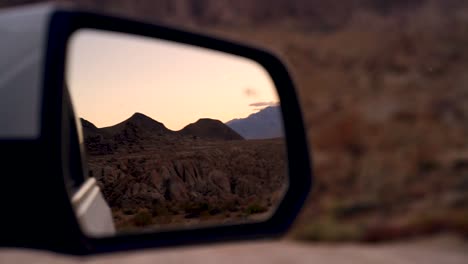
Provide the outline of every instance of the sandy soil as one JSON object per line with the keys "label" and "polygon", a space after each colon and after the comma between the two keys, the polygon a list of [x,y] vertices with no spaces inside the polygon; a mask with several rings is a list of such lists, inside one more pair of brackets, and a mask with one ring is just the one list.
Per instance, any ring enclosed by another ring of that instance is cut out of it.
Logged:
{"label": "sandy soil", "polygon": [[115,254],[95,257],[79,258],[60,255],[46,252],[12,249],[0,249],[0,263],[41,263],[54,264],[87,263],[91,264],[124,263],[140,264],[151,263],[180,263],[203,264],[220,263],[224,264],[235,263],[320,263],[329,264],[355,263],[364,264],[385,263],[398,264],[416,263],[435,264],[463,264],[468,263],[468,241],[449,235],[440,236],[407,242],[403,242],[375,245],[361,245],[351,244],[341,245],[319,244],[304,244],[286,240],[280,241],[270,241],[235,243],[206,246],[186,247],[174,249],[152,250],[122,254]]}

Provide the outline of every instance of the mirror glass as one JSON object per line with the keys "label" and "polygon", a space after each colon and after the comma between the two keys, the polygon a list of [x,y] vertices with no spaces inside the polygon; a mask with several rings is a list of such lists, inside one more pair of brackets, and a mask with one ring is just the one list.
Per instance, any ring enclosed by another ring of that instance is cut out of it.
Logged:
{"label": "mirror glass", "polygon": [[163,40],[106,31],[83,29],[74,33],[69,41],[67,53],[66,85],[69,89],[76,115],[81,121],[87,177],[70,196],[82,229],[90,236],[106,236],[116,233],[220,225],[228,225],[266,220],[272,215],[288,187],[287,166],[281,111],[275,86],[266,70],[257,63],[249,59],[199,47]]}

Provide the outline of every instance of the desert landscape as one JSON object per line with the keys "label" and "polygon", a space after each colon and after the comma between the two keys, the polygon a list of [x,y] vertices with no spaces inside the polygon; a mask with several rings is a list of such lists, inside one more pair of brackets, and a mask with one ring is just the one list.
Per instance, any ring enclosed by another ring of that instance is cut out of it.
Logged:
{"label": "desert landscape", "polygon": [[[296,83],[314,162],[315,185],[307,204],[289,237],[306,241],[387,241],[444,232],[452,232],[466,236],[468,232],[468,125],[467,71],[468,67],[468,2],[461,0],[349,0],[288,0],[249,1],[203,0],[196,1],[178,0],[140,1],[120,0],[108,1],[78,0],[73,3],[85,9],[101,11],[145,21],[166,24],[215,35],[265,48],[278,54],[287,64]],[[2,0],[0,7],[43,1],[28,0]]]}
{"label": "desert landscape", "polygon": [[[220,121],[205,118],[188,125],[179,131],[169,130],[162,124],[141,113],[136,113],[128,119],[114,126],[102,128],[98,128],[89,121],[82,119],[85,143],[88,155],[89,176],[96,178],[108,203],[111,207],[116,226],[119,231],[128,231],[151,227],[158,228],[181,225],[190,226],[201,223],[224,224],[249,221],[262,220],[269,216],[280,202],[288,183],[286,171],[286,163],[284,139],[279,137],[267,139],[246,139]],[[274,117],[280,120],[277,110],[267,109],[274,112]],[[237,123],[244,121],[238,118]],[[261,129],[257,129],[257,136]]]}
{"label": "desert landscape", "polygon": [[[272,50],[286,63],[295,82],[303,114],[314,165],[315,184],[303,211],[285,241],[266,243],[246,243],[141,252],[86,259],[86,263],[149,263],[154,261],[204,263],[208,261],[227,263],[344,263],[467,263],[468,211],[468,49],[468,1],[460,0],[247,0],[162,0],[152,1],[114,0],[110,1],[74,0],[73,4],[86,9],[121,15],[142,21],[165,24],[214,35]],[[45,263],[82,263],[83,259],[72,259],[47,253],[3,250],[0,261],[28,263],[40,259]],[[1,7],[44,1],[40,0],[0,0]],[[61,3],[70,1],[54,0]]]}

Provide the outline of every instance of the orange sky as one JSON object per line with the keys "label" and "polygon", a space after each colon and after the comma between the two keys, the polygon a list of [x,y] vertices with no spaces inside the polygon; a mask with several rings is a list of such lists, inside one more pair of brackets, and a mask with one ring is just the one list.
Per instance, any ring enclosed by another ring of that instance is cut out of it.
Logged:
{"label": "orange sky", "polygon": [[200,118],[213,118],[226,122],[235,118],[242,118],[262,108],[279,101],[273,82],[267,72],[256,62],[240,57],[196,47],[155,39],[87,29],[76,32],[71,38],[68,49],[67,66],[67,80],[77,115],[90,121],[99,127],[111,126],[126,119],[136,112],[143,113],[164,124],[170,129],[178,130]]}

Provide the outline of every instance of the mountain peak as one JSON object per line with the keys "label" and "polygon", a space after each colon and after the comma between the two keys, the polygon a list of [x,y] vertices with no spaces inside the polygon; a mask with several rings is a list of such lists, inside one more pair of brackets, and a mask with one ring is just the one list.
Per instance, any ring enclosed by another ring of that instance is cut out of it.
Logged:
{"label": "mountain peak", "polygon": [[144,114],[137,112],[135,112],[132,116],[127,119],[127,121],[133,120],[150,121],[155,122],[161,124],[163,124],[159,122]]}
{"label": "mountain peak", "polygon": [[87,120],[83,118],[80,118],[80,123],[81,121],[82,126],[86,128],[97,129],[97,128],[94,124]]}
{"label": "mountain peak", "polygon": [[222,140],[242,140],[243,138],[239,134],[223,123],[219,120],[207,118],[201,118],[195,122],[188,125],[181,130],[179,132],[183,135],[193,136],[201,138],[213,139]]}
{"label": "mountain peak", "polygon": [[137,127],[139,129],[143,131],[149,132],[153,134],[169,133],[173,132],[167,129],[163,123],[159,122],[144,114],[137,112],[130,117],[122,122],[110,127],[102,128],[112,134],[116,134],[121,132],[129,126]]}
{"label": "mountain peak", "polygon": [[208,123],[217,124],[223,124],[220,120],[207,118],[201,118],[197,120],[194,124],[210,124]]}
{"label": "mountain peak", "polygon": [[83,118],[80,118],[83,134],[84,137],[93,137],[99,135],[101,135],[99,128],[97,128],[94,124],[87,120]]}
{"label": "mountain peak", "polygon": [[151,119],[151,118],[142,113],[138,112],[136,112],[129,118],[147,118]]}

